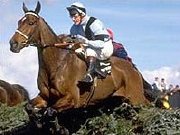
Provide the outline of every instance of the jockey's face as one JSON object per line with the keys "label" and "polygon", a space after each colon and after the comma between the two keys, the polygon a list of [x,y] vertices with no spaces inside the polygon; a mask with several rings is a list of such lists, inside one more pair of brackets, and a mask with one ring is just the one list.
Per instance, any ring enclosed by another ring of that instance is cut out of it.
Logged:
{"label": "jockey's face", "polygon": [[71,17],[75,25],[79,25],[81,23],[82,19],[81,15],[77,13],[78,14],[76,14],[72,16]]}

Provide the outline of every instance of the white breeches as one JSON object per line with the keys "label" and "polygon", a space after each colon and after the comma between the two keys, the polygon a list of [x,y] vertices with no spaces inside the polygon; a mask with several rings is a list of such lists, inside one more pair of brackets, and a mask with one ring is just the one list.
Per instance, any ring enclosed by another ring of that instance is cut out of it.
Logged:
{"label": "white breeches", "polygon": [[100,60],[105,60],[109,58],[113,53],[113,45],[111,40],[110,40],[106,42],[105,41],[104,47],[102,49],[90,48],[87,47],[85,51],[85,53],[86,57],[91,56],[95,57]]}

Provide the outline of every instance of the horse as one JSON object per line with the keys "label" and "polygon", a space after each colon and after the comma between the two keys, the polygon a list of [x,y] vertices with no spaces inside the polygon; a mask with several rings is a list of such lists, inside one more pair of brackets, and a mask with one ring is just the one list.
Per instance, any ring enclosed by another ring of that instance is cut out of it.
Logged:
{"label": "horse", "polygon": [[41,6],[39,1],[34,11],[28,9],[23,2],[23,10],[25,14],[18,22],[18,27],[16,31],[9,41],[10,45],[10,50],[15,53],[19,53],[24,47],[33,46],[37,47],[38,56],[39,68],[37,80],[38,84],[39,94],[35,98],[31,100],[31,104],[36,108],[44,108],[51,107],[59,112],[72,108],[77,108],[89,105],[93,105],[111,96],[119,96],[128,99],[131,104],[136,105],[145,105],[149,104],[149,102],[144,95],[142,75],[134,68],[132,64],[122,59],[115,57],[111,57],[110,60],[112,65],[111,74],[104,79],[97,79],[95,84],[93,88],[93,93],[86,87],[80,87],[78,84],[85,74],[86,70],[86,64],[83,60],[78,57],[74,51],[70,50],[65,47],[55,47],[54,45],[57,43],[64,43],[63,37],[59,38],[45,20],[39,14]]}
{"label": "horse", "polygon": [[0,103],[6,104],[6,105],[11,107],[14,106],[15,106],[25,101],[29,101],[30,100],[28,92],[24,87],[18,84],[11,84],[3,80],[0,80]]}

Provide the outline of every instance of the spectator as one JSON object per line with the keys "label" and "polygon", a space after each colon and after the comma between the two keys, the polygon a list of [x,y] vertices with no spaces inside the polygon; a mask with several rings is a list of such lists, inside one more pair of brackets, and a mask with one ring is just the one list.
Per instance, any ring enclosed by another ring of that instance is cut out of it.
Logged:
{"label": "spectator", "polygon": [[160,87],[160,91],[165,92],[166,92],[167,88],[166,87],[165,79],[163,78],[161,78]]}
{"label": "spectator", "polygon": [[176,85],[174,89],[173,90],[175,91],[180,89],[179,85]]}
{"label": "spectator", "polygon": [[160,84],[158,76],[157,78],[156,76],[152,85],[153,90],[160,90]]}
{"label": "spectator", "polygon": [[172,91],[174,88],[173,84],[170,84],[168,88],[168,91]]}

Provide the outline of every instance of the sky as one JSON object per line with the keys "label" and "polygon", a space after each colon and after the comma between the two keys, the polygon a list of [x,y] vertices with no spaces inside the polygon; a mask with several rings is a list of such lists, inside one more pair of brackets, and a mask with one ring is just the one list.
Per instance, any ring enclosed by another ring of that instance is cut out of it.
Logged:
{"label": "sky", "polygon": [[[88,15],[93,16],[101,20],[107,28],[111,28],[114,32],[115,40],[122,43],[126,49],[129,55],[146,80],[153,84],[154,77],[164,78],[167,84],[180,85],[180,8],[180,0],[100,0],[78,0],[85,5]],[[29,9],[34,10],[38,0],[0,0],[0,79],[4,80],[10,83],[17,83],[25,87],[29,91],[31,99],[38,94],[37,84],[38,62],[36,47],[31,47],[25,48],[19,53],[11,53],[10,48],[9,41],[17,28],[17,23],[20,18],[24,16],[24,13],[22,9],[23,1]],[[41,10],[39,15],[43,17],[56,34],[67,34],[72,24],[72,22],[66,9],[69,6],[76,0],[39,0],[41,4]]]}

